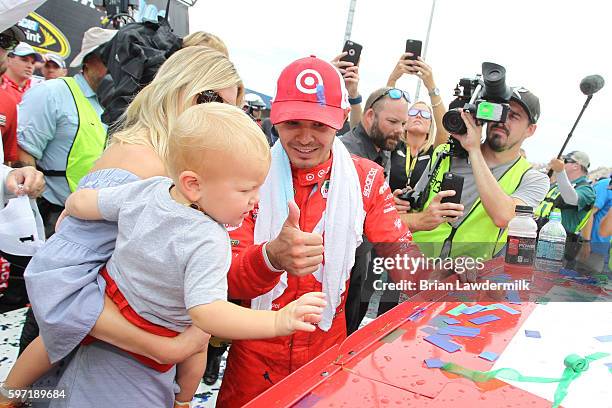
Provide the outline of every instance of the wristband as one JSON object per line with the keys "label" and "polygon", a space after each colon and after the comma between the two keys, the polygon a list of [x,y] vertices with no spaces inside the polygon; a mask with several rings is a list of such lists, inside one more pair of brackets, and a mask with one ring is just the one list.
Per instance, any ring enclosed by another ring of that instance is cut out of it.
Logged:
{"label": "wristband", "polygon": [[191,401],[187,402],[180,402],[175,400],[174,403],[174,407],[191,407]]}
{"label": "wristband", "polygon": [[20,398],[15,398],[15,394],[10,391],[15,391],[4,386],[4,383],[0,383],[0,396],[7,400],[8,407],[11,407],[10,403],[15,404],[16,407],[21,406],[21,403],[25,403],[27,401],[27,397],[25,395]]}
{"label": "wristband", "polygon": [[362,97],[363,96],[359,95],[355,98],[348,98],[349,104],[352,105],[357,105],[362,103]]}

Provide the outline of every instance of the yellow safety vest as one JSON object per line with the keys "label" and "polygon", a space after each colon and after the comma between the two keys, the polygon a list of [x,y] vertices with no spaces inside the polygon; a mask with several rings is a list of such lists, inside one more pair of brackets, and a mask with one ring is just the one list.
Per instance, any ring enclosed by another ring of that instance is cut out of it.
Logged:
{"label": "yellow safety vest", "polygon": [[91,169],[96,161],[101,155],[106,145],[107,137],[106,130],[101,121],[100,116],[85,96],[74,78],[70,77],[63,78],[69,88],[74,100],[78,115],[78,124],[77,131],[67,158],[66,170],[65,175],[71,191],[75,191],[82,177],[86,175]]}
{"label": "yellow safety vest", "polygon": [[[557,184],[554,184],[549,191],[543,200],[534,212],[535,219],[548,219],[551,213],[556,210],[561,211],[561,209],[558,205],[558,200],[560,196],[560,191]],[[592,207],[591,207],[577,225],[573,233],[578,234],[583,229],[592,213]],[[573,187],[584,185],[589,183],[580,183],[578,184],[573,184]],[[539,223],[540,227],[544,223]]]}
{"label": "yellow safety vest", "polygon": [[[490,259],[501,250],[506,243],[507,235],[507,229],[497,227],[487,213],[479,197],[471,208],[468,214],[456,228],[447,222],[441,224],[432,231],[420,231],[413,233],[413,238],[425,255],[431,257],[439,257],[446,241],[451,244],[450,256],[454,258],[460,256],[481,257],[485,260]],[[518,187],[524,175],[532,166],[521,156],[500,178],[497,182],[506,194],[511,195]],[[450,157],[446,157],[442,162],[427,200],[426,206],[428,206],[438,192],[444,174],[450,170]],[[448,150],[448,144],[437,147],[432,158],[432,163],[436,162],[437,155],[443,150]]]}

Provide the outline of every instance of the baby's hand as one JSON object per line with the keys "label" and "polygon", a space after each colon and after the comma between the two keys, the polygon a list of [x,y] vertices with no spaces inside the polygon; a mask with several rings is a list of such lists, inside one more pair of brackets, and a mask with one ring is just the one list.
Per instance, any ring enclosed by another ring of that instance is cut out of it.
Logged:
{"label": "baby's hand", "polygon": [[326,305],[325,294],[321,292],[312,292],[303,295],[298,299],[290,303],[277,312],[275,319],[275,325],[277,336],[282,336],[289,335],[298,330],[309,332],[315,331],[314,323],[317,323],[321,321],[323,309]]}

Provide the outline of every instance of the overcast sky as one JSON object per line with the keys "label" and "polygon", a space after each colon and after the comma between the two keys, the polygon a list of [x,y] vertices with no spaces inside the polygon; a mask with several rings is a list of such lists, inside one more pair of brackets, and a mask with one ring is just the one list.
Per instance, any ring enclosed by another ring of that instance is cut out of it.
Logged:
{"label": "overcast sky", "polygon": [[[566,150],[584,150],[591,158],[591,169],[601,166],[612,166],[612,22],[612,5],[603,0],[562,1],[532,0],[495,1],[489,0],[437,0],[426,61],[432,66],[436,82],[447,105],[452,99],[452,92],[459,79],[480,72],[482,61],[496,62],[507,67],[507,84],[524,86],[540,97],[541,115],[536,133],[523,145],[531,162],[546,162],[558,153],[586,98],[579,90],[579,82],[585,75],[600,74],[609,82],[593,99],[582,118]],[[272,96],[278,74],[290,61],[312,54],[330,60],[342,50],[349,0],[273,0],[247,1],[227,0],[219,1],[199,0],[195,7],[190,9],[190,31],[203,30],[219,35],[229,47],[230,55],[247,87]],[[360,91],[365,99],[370,92],[386,83],[386,79],[404,49],[406,38],[425,40],[432,0],[357,0],[351,39],[363,45],[360,67]],[[414,95],[417,78],[407,76],[396,84]],[[421,98],[429,99],[422,86]]]}

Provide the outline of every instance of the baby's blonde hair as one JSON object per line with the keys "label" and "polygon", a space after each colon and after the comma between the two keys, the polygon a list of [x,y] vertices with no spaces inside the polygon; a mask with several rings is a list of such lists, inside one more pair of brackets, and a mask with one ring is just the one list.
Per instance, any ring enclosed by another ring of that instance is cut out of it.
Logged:
{"label": "baby's blonde hair", "polygon": [[203,31],[197,31],[186,36],[183,40],[183,48],[193,46],[206,46],[214,49],[220,52],[229,58],[229,54],[228,49],[224,42],[217,36],[211,33]]}
{"label": "baby's blonde hair", "polygon": [[[221,153],[228,153],[242,160],[253,160],[269,166],[271,158],[269,146],[264,134],[257,124],[239,108],[226,104],[213,102],[192,106],[179,116],[169,138],[167,166],[169,176],[176,181],[183,171],[193,171],[199,174],[205,174],[212,162],[218,163],[218,160],[209,160],[211,156]],[[228,173],[232,169],[227,167]]]}

